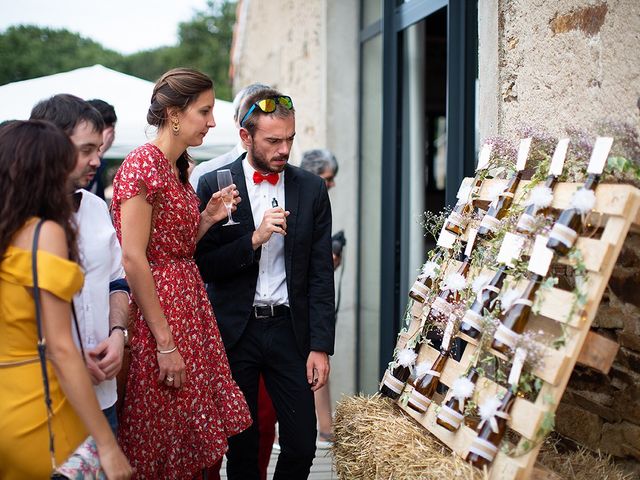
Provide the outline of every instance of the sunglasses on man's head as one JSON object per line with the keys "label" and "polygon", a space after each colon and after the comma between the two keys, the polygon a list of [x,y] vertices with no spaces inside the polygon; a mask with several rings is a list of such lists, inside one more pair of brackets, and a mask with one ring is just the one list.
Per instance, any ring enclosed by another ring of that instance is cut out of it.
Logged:
{"label": "sunglasses on man's head", "polygon": [[251,107],[243,117],[240,123],[240,127],[244,127],[244,122],[248,119],[257,106],[263,113],[271,113],[275,111],[277,107],[277,104],[283,105],[286,109],[291,110],[293,107],[293,103],[291,97],[287,96],[277,96],[273,97],[267,98],[254,103]]}

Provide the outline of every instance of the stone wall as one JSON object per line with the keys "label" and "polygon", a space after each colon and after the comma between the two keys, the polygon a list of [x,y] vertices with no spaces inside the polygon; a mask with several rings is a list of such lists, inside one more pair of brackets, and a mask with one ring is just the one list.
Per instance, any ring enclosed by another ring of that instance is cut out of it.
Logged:
{"label": "stone wall", "polygon": [[[566,135],[565,128],[570,127],[596,132],[598,122],[605,120],[621,121],[639,128],[640,113],[640,2],[633,0],[488,0],[479,2],[479,80],[480,136],[501,135],[515,140],[519,126],[536,126],[558,136]],[[620,348],[615,364],[607,376],[577,366],[557,413],[556,424],[558,432],[592,449],[599,449],[617,456],[640,460],[640,236],[631,234],[626,241],[594,323],[597,332],[619,342]]]}
{"label": "stone wall", "polygon": [[[337,320],[335,354],[331,360],[331,395],[336,400],[344,393],[350,394],[355,391],[356,273],[358,170],[357,158],[358,64],[358,40],[359,2],[316,0],[242,0],[239,6],[234,42],[233,63],[233,82],[235,91],[252,82],[260,82],[272,85],[292,97],[296,110],[296,136],[290,160],[292,164],[299,164],[301,153],[310,148],[327,148],[335,154],[339,163],[339,172],[336,178],[336,187],[329,192],[332,205],[333,231],[344,230],[347,240],[343,260],[344,275],[341,286],[341,302]],[[338,288],[342,271],[338,269],[335,279]]]}
{"label": "stone wall", "polygon": [[562,135],[567,125],[591,131],[600,120],[607,119],[627,122],[637,126],[640,120],[640,70],[638,56],[640,49],[640,3],[636,0],[484,0],[479,2],[481,135],[485,137],[493,134],[514,135],[520,125],[539,125],[556,135]]}
{"label": "stone wall", "polygon": [[576,367],[557,413],[556,428],[558,432],[592,449],[598,449],[619,457],[632,457],[640,461],[640,234],[630,234],[626,241],[609,283],[609,288],[594,320],[593,329],[602,335],[618,341],[620,348],[614,364],[607,376],[585,368]]}

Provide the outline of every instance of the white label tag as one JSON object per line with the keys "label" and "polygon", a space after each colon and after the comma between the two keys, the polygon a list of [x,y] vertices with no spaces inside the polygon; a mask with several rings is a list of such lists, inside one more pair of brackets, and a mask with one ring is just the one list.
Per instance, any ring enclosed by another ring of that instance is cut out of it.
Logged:
{"label": "white label tag", "polygon": [[544,277],[547,275],[553,256],[553,251],[546,246],[549,237],[538,235],[536,238],[528,266],[528,270]]}
{"label": "white label tag", "polygon": [[455,317],[452,318],[450,317],[447,322],[443,336],[442,344],[442,349],[447,350],[449,349],[452,335],[455,324]]}
{"label": "white label tag", "polygon": [[473,249],[473,246],[475,242],[477,234],[477,229],[469,229],[469,233],[466,247],[464,253],[465,256],[470,257]]}
{"label": "white label tag", "polygon": [[475,171],[479,171],[484,169],[488,166],[492,149],[492,144],[485,143],[482,147],[480,152],[477,166]]}
{"label": "white label tag", "polygon": [[598,174],[602,173],[613,142],[613,137],[597,137],[592,152],[587,170],[587,173]]}
{"label": "white label tag", "polygon": [[524,246],[525,237],[508,232],[505,235],[499,252],[497,258],[497,262],[513,267],[514,265],[514,261],[520,258],[521,253]]}
{"label": "white label tag", "polygon": [[560,176],[562,172],[570,140],[569,138],[562,138],[558,143],[554,151],[549,170],[549,175]]}
{"label": "white label tag", "polygon": [[456,241],[457,237],[456,235],[448,231],[443,227],[439,236],[438,240],[437,245],[442,247],[446,249],[451,249]]}
{"label": "white label tag", "polygon": [[519,171],[524,170],[528,156],[532,140],[532,138],[521,139],[519,146],[516,166],[516,170]]}
{"label": "white label tag", "polygon": [[472,199],[470,198],[473,188],[473,184],[475,180],[474,178],[465,178],[462,182],[458,191],[457,195],[457,199],[459,199],[461,203],[468,203]]}
{"label": "white label tag", "polygon": [[518,385],[522,370],[527,355],[527,351],[522,347],[518,347],[515,352],[514,356],[511,370],[508,379],[508,384],[512,385],[516,388]]}

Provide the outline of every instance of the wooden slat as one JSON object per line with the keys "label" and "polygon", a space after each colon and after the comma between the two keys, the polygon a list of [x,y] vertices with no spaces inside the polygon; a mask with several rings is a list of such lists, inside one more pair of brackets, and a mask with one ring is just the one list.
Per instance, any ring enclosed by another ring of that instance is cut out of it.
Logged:
{"label": "wooden slat", "polygon": [[588,367],[607,375],[614,361],[619,349],[619,344],[614,341],[597,334],[593,331],[589,331],[579,355],[577,359],[577,363]]}
{"label": "wooden slat", "polygon": [[[596,190],[596,203],[594,207],[594,211],[610,215],[624,216],[628,214],[634,195],[638,194],[636,188],[630,185],[612,184],[600,184]],[[574,183],[558,183],[553,190],[554,197],[551,207],[558,209],[564,209],[569,206],[574,192],[582,185]],[[490,179],[484,181],[480,192],[479,201],[490,201],[489,193],[497,191],[495,185],[506,185],[507,179]],[[514,199],[514,204],[525,199],[524,188],[530,181],[521,181],[516,192]],[[637,219],[634,214],[633,219]]]}
{"label": "wooden slat", "polygon": [[[612,247],[610,243],[601,239],[595,239],[584,237],[579,237],[576,243],[576,247],[580,252],[584,262],[585,268],[589,271],[596,272],[600,271],[602,267],[610,256]],[[559,263],[570,264],[570,260],[565,257],[557,259]]]}

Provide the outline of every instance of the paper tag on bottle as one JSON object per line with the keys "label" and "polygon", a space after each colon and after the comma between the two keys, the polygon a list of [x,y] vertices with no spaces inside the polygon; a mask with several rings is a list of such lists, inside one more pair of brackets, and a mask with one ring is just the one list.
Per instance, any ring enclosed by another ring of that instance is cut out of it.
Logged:
{"label": "paper tag on bottle", "polygon": [[541,235],[536,236],[536,237],[533,249],[528,266],[528,270],[538,275],[545,277],[547,274],[554,254],[552,250],[546,247],[548,241],[548,237]]}
{"label": "paper tag on bottle", "polygon": [[444,350],[448,350],[450,346],[451,339],[456,319],[454,315],[450,315],[446,325],[442,340],[441,347]]}
{"label": "paper tag on bottle", "polygon": [[516,165],[516,170],[519,171],[524,170],[528,156],[532,140],[532,138],[526,138],[520,140]]}
{"label": "paper tag on bottle", "polygon": [[505,235],[499,252],[497,258],[497,262],[512,267],[514,266],[514,261],[520,258],[521,253],[524,246],[525,237],[508,232]]}
{"label": "paper tag on bottle", "polygon": [[515,351],[512,366],[508,379],[508,384],[513,386],[517,388],[525,360],[526,360],[527,352],[523,347],[518,347]]}
{"label": "paper tag on bottle", "polygon": [[549,175],[560,176],[562,172],[570,140],[569,138],[562,138],[558,143],[554,151],[549,170]]}
{"label": "paper tag on bottle", "polygon": [[492,144],[486,143],[482,147],[480,152],[477,166],[475,171],[479,171],[487,168],[490,159],[492,148]]}
{"label": "paper tag on bottle", "polygon": [[458,237],[454,234],[445,229],[443,226],[437,242],[437,245],[442,247],[446,249],[451,249],[455,242]]}
{"label": "paper tag on bottle", "polygon": [[468,230],[468,238],[464,253],[465,256],[470,257],[471,255],[476,238],[477,234],[477,229],[472,228]]}
{"label": "paper tag on bottle", "polygon": [[594,145],[587,170],[587,173],[592,174],[602,174],[613,142],[613,137],[597,137]]}
{"label": "paper tag on bottle", "polygon": [[471,199],[471,194],[473,189],[473,185],[475,180],[474,178],[465,178],[462,182],[458,191],[456,197],[460,202],[458,203],[468,203]]}

